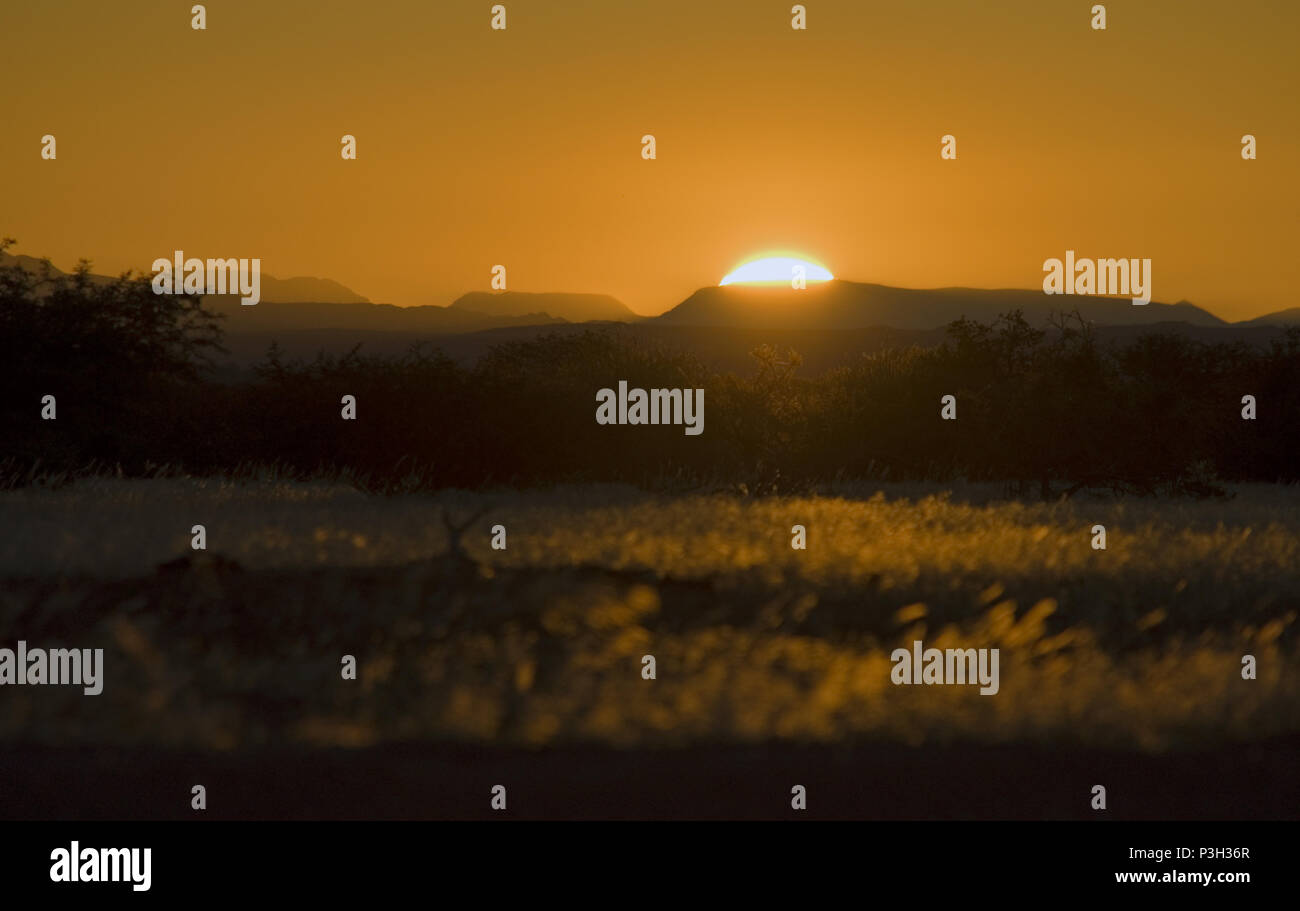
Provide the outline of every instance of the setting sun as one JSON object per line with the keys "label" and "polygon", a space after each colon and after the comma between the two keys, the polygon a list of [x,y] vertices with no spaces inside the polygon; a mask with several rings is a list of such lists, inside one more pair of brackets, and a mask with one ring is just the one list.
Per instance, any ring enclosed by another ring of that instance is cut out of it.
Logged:
{"label": "setting sun", "polygon": [[766,256],[745,262],[736,268],[718,283],[723,286],[733,284],[787,284],[799,273],[795,271],[801,269],[806,282],[833,280],[832,274],[821,265],[799,257],[784,255],[778,256]]}

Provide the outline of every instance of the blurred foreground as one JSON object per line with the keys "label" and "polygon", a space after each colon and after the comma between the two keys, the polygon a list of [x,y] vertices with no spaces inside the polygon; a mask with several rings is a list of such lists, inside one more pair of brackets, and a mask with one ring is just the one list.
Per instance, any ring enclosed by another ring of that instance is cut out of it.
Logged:
{"label": "blurred foreground", "polygon": [[[1300,712],[1295,621],[1300,598],[1300,490],[1277,486],[1238,486],[1232,500],[1088,499],[1045,504],[999,499],[993,487],[847,486],[800,498],[749,498],[728,494],[655,495],[617,486],[377,497],[332,484],[111,479],[0,492],[0,646],[105,648],[104,694],[87,698],[75,687],[5,687],[0,702],[0,739],[9,776],[43,766],[52,795],[61,769],[85,782],[87,763],[120,770],[171,769],[182,778],[207,758],[253,780],[263,754],[346,777],[377,761],[399,791],[403,761],[449,779],[514,761],[521,776],[545,771],[573,782],[635,781],[629,770],[665,767],[686,793],[713,777],[746,788],[729,757],[753,771],[799,766],[797,755],[820,757],[804,777],[856,775],[851,756],[866,755],[892,775],[936,773],[933,804],[874,802],[904,815],[1060,815],[1087,808],[1088,778],[1139,771],[1166,788],[1180,774],[1159,763],[1179,760],[1203,787],[1236,789],[1237,801],[1183,795],[1184,805],[1293,815]],[[928,647],[1000,648],[1001,688],[993,697],[966,686],[893,686],[889,653],[917,638]],[[1019,764],[1022,806],[1000,803],[978,783]],[[451,550],[443,516],[464,528],[463,551]],[[192,525],[206,525],[208,551],[189,550]],[[358,680],[340,679],[341,656],[357,656]],[[792,525],[807,526],[808,550],[790,548]],[[1092,525],[1106,525],[1108,550],[1090,548]],[[489,548],[492,525],[506,526],[508,549]],[[642,656],[655,655],[658,679],[641,679]],[[1244,654],[1257,658],[1258,679],[1241,679]],[[350,799],[338,794],[314,812],[327,817]],[[439,749],[437,763],[409,758],[423,746]],[[1178,796],[1149,809],[1168,816]],[[372,782],[368,800],[387,806]]]}

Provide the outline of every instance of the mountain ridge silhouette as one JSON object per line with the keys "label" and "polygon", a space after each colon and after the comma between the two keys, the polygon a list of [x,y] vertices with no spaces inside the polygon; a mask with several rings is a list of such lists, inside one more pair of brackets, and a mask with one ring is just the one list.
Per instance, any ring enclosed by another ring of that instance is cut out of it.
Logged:
{"label": "mountain ridge silhouette", "polygon": [[644,319],[614,297],[603,294],[553,292],[524,292],[514,291],[486,292],[476,291],[465,293],[452,302],[451,307],[498,317],[518,317],[533,313],[542,313],[571,322],[601,321],[634,322]]}
{"label": "mountain ridge silhouette", "polygon": [[883,327],[920,330],[936,328],[962,318],[988,323],[1009,310],[1020,309],[1032,324],[1042,325],[1052,313],[1078,310],[1085,320],[1101,325],[1127,325],[1178,321],[1203,326],[1226,326],[1230,323],[1191,303],[1133,305],[1130,299],[1081,295],[1047,295],[1039,291],[1019,289],[981,289],[961,287],[913,289],[839,279],[810,285],[805,289],[734,285],[700,288],[677,306],[653,319],[660,324],[707,326],[735,326],[798,329],[853,329]]}
{"label": "mountain ridge silhouette", "polygon": [[[798,290],[782,287],[734,285],[702,287],[657,317],[640,316],[610,294],[553,292],[466,292],[447,305],[400,306],[374,302],[332,279],[305,277],[281,279],[262,273],[262,300],[257,306],[243,307],[236,295],[206,295],[207,307],[226,315],[227,332],[343,330],[406,331],[439,334],[455,334],[505,328],[589,322],[619,322],[644,325],[757,329],[822,330],[873,329],[934,330],[960,318],[989,322],[1011,309],[1021,309],[1032,324],[1044,325],[1051,314],[1078,309],[1083,318],[1101,326],[1132,326],[1180,322],[1202,327],[1257,327],[1300,323],[1300,306],[1232,323],[1191,302],[1134,304],[1127,298],[1080,295],[1046,295],[1037,290],[952,287],[917,289],[837,279]],[[0,253],[0,267],[16,265],[36,273],[49,262],[32,256]],[[90,273],[92,283],[110,282],[116,277]],[[54,274],[68,274],[51,265]]]}

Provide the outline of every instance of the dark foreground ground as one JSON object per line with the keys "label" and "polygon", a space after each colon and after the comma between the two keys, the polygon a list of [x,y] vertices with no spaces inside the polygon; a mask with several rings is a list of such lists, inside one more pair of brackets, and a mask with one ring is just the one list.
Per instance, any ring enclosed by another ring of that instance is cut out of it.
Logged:
{"label": "dark foreground ground", "polygon": [[[1022,745],[902,748],[895,746],[783,746],[623,752],[599,748],[533,751],[400,745],[360,750],[280,751],[231,755],[133,750],[8,749],[0,753],[0,815],[13,819],[554,819],[1082,819],[1239,820],[1295,819],[1300,813],[1300,738],[1165,757],[1101,750],[1054,750]],[[790,810],[790,789],[797,783],[808,788],[807,813]],[[198,782],[208,788],[207,811],[190,810],[190,788]],[[507,810],[489,810],[490,789],[499,783],[507,787]],[[1107,811],[1092,811],[1089,798],[1094,784],[1107,786]]]}

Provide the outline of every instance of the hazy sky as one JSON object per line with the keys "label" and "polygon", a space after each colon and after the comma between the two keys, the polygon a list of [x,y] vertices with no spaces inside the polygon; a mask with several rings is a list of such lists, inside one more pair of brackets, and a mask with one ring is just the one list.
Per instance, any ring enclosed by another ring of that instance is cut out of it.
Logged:
{"label": "hazy sky", "polygon": [[[14,252],[50,257],[63,269],[84,255],[103,273],[140,268],[178,248],[198,257],[259,257],[267,274],[331,277],[378,302],[445,304],[466,291],[488,288],[494,263],[507,266],[510,290],[610,292],[641,313],[660,313],[755,253],[775,248],[802,251],[844,278],[908,286],[1041,287],[1043,259],[1056,256],[1151,258],[1155,300],[1189,299],[1233,320],[1292,306],[1300,222],[1300,63],[1294,49],[1300,3],[1267,1],[1119,0],[1107,3],[1108,30],[1089,28],[1091,0],[807,0],[808,30],[793,31],[786,0],[506,0],[508,28],[490,30],[491,0],[213,0],[205,32],[190,29],[190,0],[59,0],[4,4],[4,112],[0,118],[0,234],[19,238]],[[339,158],[343,133],[358,137],[358,161]],[[1257,135],[1259,160],[1241,160],[1242,134]],[[40,159],[40,136],[57,136],[57,161]],[[940,136],[956,136],[958,160],[940,160]],[[640,138],[656,135],[658,160],[642,161]]]}

